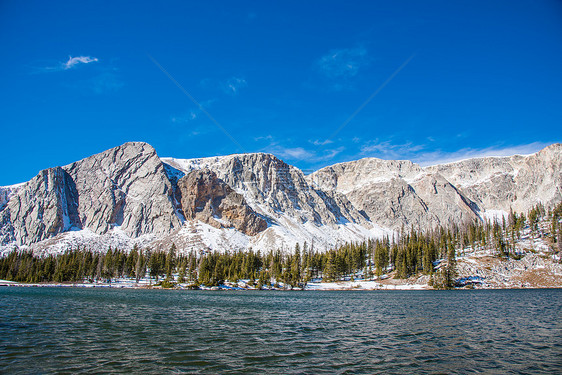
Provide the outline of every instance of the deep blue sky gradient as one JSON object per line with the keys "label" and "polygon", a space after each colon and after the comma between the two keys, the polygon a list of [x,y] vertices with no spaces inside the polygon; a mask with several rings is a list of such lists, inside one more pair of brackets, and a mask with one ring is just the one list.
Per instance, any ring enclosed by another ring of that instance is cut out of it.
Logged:
{"label": "deep blue sky gradient", "polygon": [[[0,43],[3,57],[0,61],[1,186],[26,181],[45,168],[64,165],[128,141],[145,141],[153,145],[161,156],[188,158],[244,152],[270,152],[307,171],[334,163],[371,156],[392,159],[408,159],[427,164],[475,156],[533,152],[551,143],[562,141],[562,1],[371,1],[197,2],[116,2],[0,1]],[[152,56],[219,124],[215,123],[151,61]],[[87,57],[98,60],[66,65],[70,57]],[[379,92],[350,120],[351,116],[378,88]],[[385,86],[380,88],[407,59],[412,58]]]}

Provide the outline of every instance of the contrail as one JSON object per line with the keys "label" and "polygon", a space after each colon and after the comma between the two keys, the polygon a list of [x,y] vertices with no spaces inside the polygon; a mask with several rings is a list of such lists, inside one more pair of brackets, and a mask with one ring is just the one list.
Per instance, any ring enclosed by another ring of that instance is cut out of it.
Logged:
{"label": "contrail", "polygon": [[222,126],[211,114],[207,112],[199,102],[175,79],[172,75],[149,54],[146,54],[156,66],[177,86],[197,107],[229,138],[242,152],[246,152],[243,146]]}
{"label": "contrail", "polygon": [[361,110],[389,83],[414,57],[415,55],[414,53],[382,83],[369,97],[369,98],[362,103],[344,123],[325,141],[329,141],[333,139],[342,129],[346,127]]}

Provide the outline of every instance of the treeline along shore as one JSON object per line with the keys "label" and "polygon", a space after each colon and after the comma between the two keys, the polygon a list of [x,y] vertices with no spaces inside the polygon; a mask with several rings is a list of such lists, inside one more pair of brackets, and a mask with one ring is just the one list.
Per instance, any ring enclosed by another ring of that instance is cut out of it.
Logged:
{"label": "treeline along shore", "polygon": [[418,275],[429,275],[429,285],[435,288],[454,288],[457,284],[456,260],[459,255],[480,249],[490,249],[495,257],[518,259],[526,255],[514,246],[521,236],[522,230],[527,229],[532,236],[546,238],[551,245],[552,252],[559,255],[562,248],[562,203],[553,208],[546,210],[542,205],[538,205],[525,214],[510,213],[501,220],[489,221],[476,221],[423,232],[412,228],[402,230],[400,235],[357,243],[348,243],[324,252],[317,251],[312,244],[297,244],[292,252],[273,250],[268,252],[240,251],[223,251],[181,252],[173,243],[168,251],[153,251],[136,247],[130,252],[110,248],[104,253],[98,253],[82,248],[55,255],[37,255],[27,251],[14,251],[0,259],[0,279],[23,283],[110,283],[115,280],[126,278],[138,282],[148,276],[151,284],[168,288],[181,285],[193,288],[218,286],[227,283],[234,285],[241,280],[258,289],[282,286],[286,289],[303,288],[312,280],[331,282],[343,280],[376,280],[382,276],[402,279]]}

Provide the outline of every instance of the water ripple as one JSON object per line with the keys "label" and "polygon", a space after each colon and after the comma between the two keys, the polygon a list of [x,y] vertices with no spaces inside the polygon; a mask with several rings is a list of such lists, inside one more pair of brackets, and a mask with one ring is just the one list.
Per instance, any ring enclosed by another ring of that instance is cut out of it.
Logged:
{"label": "water ripple", "polygon": [[0,373],[99,373],[228,373],[309,374],[436,373],[539,373],[549,374],[559,372],[561,367],[561,290],[475,291],[449,292],[420,291],[356,292],[223,292],[0,287]]}

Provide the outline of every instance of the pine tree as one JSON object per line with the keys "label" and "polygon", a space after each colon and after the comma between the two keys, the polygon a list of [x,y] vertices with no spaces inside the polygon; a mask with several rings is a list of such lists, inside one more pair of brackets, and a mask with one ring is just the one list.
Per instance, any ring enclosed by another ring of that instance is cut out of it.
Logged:
{"label": "pine tree", "polygon": [[323,276],[324,280],[323,281],[331,282],[336,280],[336,270],[335,251],[332,250],[327,253],[326,262],[325,267],[324,265]]}
{"label": "pine tree", "polygon": [[142,251],[141,250],[138,256],[137,255],[137,260],[135,266],[135,273],[136,282],[137,284],[140,280],[140,279],[145,277],[146,271],[146,263],[144,255]]}
{"label": "pine tree", "polygon": [[450,242],[449,245],[447,259],[447,264],[445,270],[445,287],[450,288],[455,287],[455,279],[457,274],[456,267],[456,253],[455,248],[452,242]]}
{"label": "pine tree", "polygon": [[102,277],[106,278],[111,283],[112,279],[114,276],[114,261],[113,252],[111,248],[112,247],[109,247],[107,252],[105,255],[103,265],[103,271]]}
{"label": "pine tree", "polygon": [[301,277],[301,260],[300,247],[298,243],[295,246],[295,252],[292,258],[291,265],[291,279],[290,281],[291,285],[296,286],[299,284]]}
{"label": "pine tree", "polygon": [[166,257],[165,268],[166,266],[166,277],[169,279],[173,279],[172,275],[175,269],[176,264],[176,251],[177,249],[175,243],[172,243],[172,245]]}

